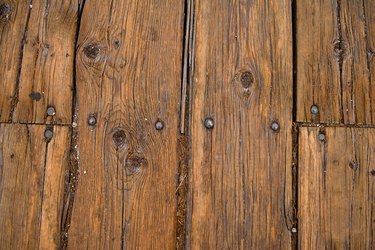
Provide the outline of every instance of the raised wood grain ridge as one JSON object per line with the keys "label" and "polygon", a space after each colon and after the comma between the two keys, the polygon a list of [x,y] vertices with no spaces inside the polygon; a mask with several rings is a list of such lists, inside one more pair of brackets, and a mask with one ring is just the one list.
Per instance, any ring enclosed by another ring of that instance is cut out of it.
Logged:
{"label": "raised wood grain ridge", "polygon": [[[321,129],[320,128],[300,128],[299,145],[299,196],[298,200],[299,214],[299,249],[373,249],[375,236],[374,201],[374,194],[375,188],[374,184],[375,172],[374,164],[375,160],[375,129],[349,128],[338,127]],[[325,140],[319,140],[319,134],[324,134]]]}
{"label": "raised wood grain ridge", "polygon": [[68,249],[171,249],[176,247],[176,195],[178,168],[178,137],[179,103],[181,87],[182,44],[184,1],[150,1],[93,0],[85,3],[82,16],[77,49],[77,77],[78,143],[80,175],[74,201],[70,226],[68,233]]}
{"label": "raised wood grain ridge", "polygon": [[[292,94],[293,90],[292,71],[292,35],[291,2],[287,0],[257,1],[195,0],[195,54],[193,78],[191,136],[191,165],[190,182],[191,202],[190,206],[191,220],[191,231],[189,237],[188,248],[195,249],[291,249],[292,180],[291,176],[292,158]],[[212,118],[215,123],[212,129],[205,128],[205,118]]]}
{"label": "raised wood grain ridge", "polygon": [[[363,0],[329,0],[325,1],[296,1],[296,39],[297,101],[296,105],[298,121],[305,122],[344,124],[375,124],[375,90],[373,81],[375,72],[374,62],[375,22],[375,2]],[[319,109],[318,114],[311,114],[311,105],[317,105]]]}
{"label": "raised wood grain ridge", "polygon": [[[22,1],[10,0],[0,0],[0,55],[2,62],[0,66],[0,122],[43,123],[70,124],[72,117],[72,99],[74,54],[78,6],[78,0],[47,1],[37,0],[26,0]],[[52,116],[48,116],[46,111],[49,106],[54,107],[56,113]]]}
{"label": "raised wood grain ridge", "polygon": [[68,150],[70,141],[69,131],[67,127],[53,127],[54,138],[47,143],[44,137],[46,126],[38,125],[0,124],[0,131],[0,243],[0,249],[58,249],[60,245],[60,221],[65,174],[67,169]]}

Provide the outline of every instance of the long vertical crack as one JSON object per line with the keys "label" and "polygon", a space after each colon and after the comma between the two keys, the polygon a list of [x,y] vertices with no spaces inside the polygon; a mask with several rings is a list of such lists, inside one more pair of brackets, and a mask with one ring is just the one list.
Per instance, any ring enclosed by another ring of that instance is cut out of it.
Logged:
{"label": "long vertical crack", "polygon": [[193,52],[194,44],[193,46],[194,23],[194,0],[186,0],[184,10],[184,24],[182,65],[181,82],[180,117],[179,121],[180,127],[178,138],[178,159],[179,163],[178,170],[178,177],[176,191],[177,206],[176,217],[177,224],[176,227],[176,249],[186,249],[186,239],[187,229],[186,225],[187,221],[187,209],[188,177],[188,170],[190,149],[189,134],[190,109],[191,83],[192,62],[194,54]]}
{"label": "long vertical crack", "polygon": [[73,83],[72,114],[72,125],[71,140],[69,156],[69,167],[66,173],[65,180],[64,195],[62,207],[62,212],[60,222],[61,227],[60,230],[60,249],[66,249],[68,244],[68,232],[70,225],[72,211],[73,207],[75,191],[78,183],[79,169],[79,160],[78,137],[77,125],[78,113],[77,101],[76,86],[76,52],[82,14],[84,8],[85,0],[79,0],[78,7],[77,23],[75,41],[74,59],[73,66]]}

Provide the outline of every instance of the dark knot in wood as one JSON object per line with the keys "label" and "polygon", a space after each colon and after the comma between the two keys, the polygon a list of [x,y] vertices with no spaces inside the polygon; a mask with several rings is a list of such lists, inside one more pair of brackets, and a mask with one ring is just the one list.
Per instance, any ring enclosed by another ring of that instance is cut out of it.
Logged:
{"label": "dark knot in wood", "polygon": [[33,92],[29,95],[32,100],[39,101],[40,100],[42,96],[41,93],[37,92]]}
{"label": "dark knot in wood", "polygon": [[98,45],[96,44],[88,44],[84,49],[83,51],[86,57],[92,60],[93,60],[97,59],[100,53],[100,49]]}
{"label": "dark knot in wood", "polygon": [[344,41],[340,39],[338,39],[334,41],[334,55],[336,59],[340,64],[343,63],[344,57],[345,59],[346,51],[346,45]]}
{"label": "dark knot in wood", "polygon": [[9,17],[12,10],[11,6],[9,4],[3,3],[5,4],[0,4],[0,20],[1,22],[5,22],[9,20]]}
{"label": "dark knot in wood", "polygon": [[242,72],[240,76],[240,80],[241,84],[243,87],[243,88],[247,88],[251,87],[252,83],[253,85],[254,79],[253,74],[251,72],[247,71],[243,72]]}
{"label": "dark knot in wood", "polygon": [[130,176],[131,175],[140,174],[142,170],[142,166],[147,164],[147,160],[146,159],[143,155],[136,153],[134,154],[130,153],[126,162],[126,166],[125,167],[126,171],[126,175]]}
{"label": "dark knot in wood", "polygon": [[118,129],[113,135],[113,141],[114,145],[118,148],[122,148],[127,142],[126,141],[126,135],[124,130],[122,129]]}

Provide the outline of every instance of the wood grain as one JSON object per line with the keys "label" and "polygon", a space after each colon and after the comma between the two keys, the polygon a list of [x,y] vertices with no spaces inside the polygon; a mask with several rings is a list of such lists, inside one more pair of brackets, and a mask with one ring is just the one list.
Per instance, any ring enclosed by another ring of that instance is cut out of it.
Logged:
{"label": "wood grain", "polygon": [[[80,176],[74,202],[68,239],[68,249],[171,249],[176,247],[176,196],[178,165],[178,131],[179,103],[181,84],[183,14],[184,6],[183,1],[139,1],[95,0],[86,2],[83,11],[78,43],[77,60],[78,140]],[[155,130],[155,124],[159,120],[165,125],[163,130]],[[96,117],[97,123],[93,126],[88,125],[89,116]]]}
{"label": "wood grain", "polygon": [[[196,0],[195,5],[196,26],[194,74],[193,78],[191,140],[191,163],[190,186],[191,198],[190,211],[192,220],[188,248],[197,249],[291,249],[291,234],[292,194],[291,190],[292,142],[291,130],[292,116],[292,47],[291,2],[286,0],[278,1],[240,1]],[[208,117],[214,118],[214,126],[212,130],[204,128],[204,120]],[[271,130],[271,125],[275,120],[281,127],[276,131]]]}
{"label": "wood grain", "polygon": [[[0,98],[1,102],[0,109],[0,122],[44,123],[69,124],[72,118],[72,98],[74,54],[78,6],[78,0],[48,1],[37,0],[19,1],[11,0],[7,1],[1,0],[0,5],[0,55],[3,62],[0,67],[1,78],[0,83]],[[53,105],[57,113],[52,117],[46,116],[46,108]]]}
{"label": "wood grain", "polygon": [[[375,129],[348,128],[337,127],[324,129],[314,128],[301,128],[299,139],[299,196],[298,200],[299,214],[299,249],[374,249],[373,240],[375,236],[374,203],[374,187],[375,170],[373,164],[375,160]],[[326,141],[318,140],[318,133],[325,133]]]}
{"label": "wood grain", "polygon": [[45,126],[29,125],[1,124],[0,129],[0,241],[0,249],[55,249],[59,248],[60,230],[60,221],[64,183],[64,178],[67,165],[67,154],[69,146],[69,129],[65,127],[55,127],[53,139],[47,144],[44,138]]}
{"label": "wood grain", "polygon": [[[330,0],[326,1],[296,1],[296,30],[297,100],[297,120],[304,122],[339,123],[344,124],[374,124],[375,114],[375,98],[375,89],[372,82],[375,70],[373,65],[375,33],[373,31],[375,23],[374,9],[375,9],[374,1],[350,0]],[[318,105],[320,114],[311,114],[310,109],[312,105]]]}

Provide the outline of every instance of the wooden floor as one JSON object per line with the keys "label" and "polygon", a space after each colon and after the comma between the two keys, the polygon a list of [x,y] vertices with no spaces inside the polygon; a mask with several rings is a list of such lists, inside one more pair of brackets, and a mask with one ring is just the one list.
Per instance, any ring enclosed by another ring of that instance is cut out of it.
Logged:
{"label": "wooden floor", "polygon": [[367,0],[127,0],[0,0],[0,249],[321,249],[375,249],[375,1]]}

